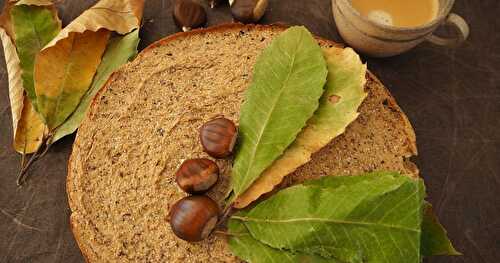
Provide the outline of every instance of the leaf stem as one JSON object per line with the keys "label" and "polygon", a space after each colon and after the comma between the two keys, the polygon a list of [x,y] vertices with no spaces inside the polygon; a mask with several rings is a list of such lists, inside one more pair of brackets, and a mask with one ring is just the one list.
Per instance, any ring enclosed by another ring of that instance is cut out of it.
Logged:
{"label": "leaf stem", "polygon": [[234,209],[232,205],[229,205],[231,206],[225,208],[221,217],[217,225],[217,227],[225,226],[227,222],[227,221],[232,214],[232,213]]}
{"label": "leaf stem", "polygon": [[[25,163],[25,154],[23,154],[21,164],[20,170],[17,177],[17,185],[20,186],[28,179],[29,175],[29,173],[27,173],[29,169],[32,165],[46,154],[50,148],[52,144],[52,140],[53,136],[54,135],[50,134],[49,135],[43,138],[42,141],[42,146],[37,149],[37,151],[33,153],[27,163]],[[43,151],[42,149],[43,146]]]}
{"label": "leaf stem", "polygon": [[220,230],[215,230],[211,233],[216,234],[227,236],[234,236],[233,234],[226,231]]}

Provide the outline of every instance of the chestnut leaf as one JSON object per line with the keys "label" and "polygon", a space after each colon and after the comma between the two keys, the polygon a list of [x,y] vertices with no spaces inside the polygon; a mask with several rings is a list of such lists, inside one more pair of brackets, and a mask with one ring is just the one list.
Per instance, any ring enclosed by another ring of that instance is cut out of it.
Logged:
{"label": "chestnut leaf", "polygon": [[448,239],[446,230],[444,228],[440,223],[437,217],[434,213],[432,207],[430,203],[426,202],[424,205],[424,215],[422,225],[421,248],[421,253],[423,256],[444,255],[455,255],[453,256],[463,255],[458,251],[456,250],[450,240]]}
{"label": "chestnut leaf", "polygon": [[[283,190],[249,210],[239,212],[230,219],[229,228],[237,222],[244,225],[254,240],[243,239],[236,235],[230,239],[230,247],[235,254],[245,259],[245,255],[238,251],[240,247],[256,246],[253,242],[259,242],[275,249],[317,256],[343,262],[359,263],[364,262],[421,262],[422,256],[441,255],[461,255],[453,247],[447,236],[446,232],[430,209],[430,205],[424,201],[424,185],[422,180],[403,176],[396,172],[375,172],[369,174],[354,176],[330,176],[304,182],[303,184],[288,188]],[[252,262],[265,262],[260,259]]]}
{"label": "chestnut leaf", "polygon": [[253,70],[253,79],[245,95],[245,100],[241,108],[239,124],[239,147],[236,153],[232,174],[232,190],[235,198],[242,193],[277,159],[294,140],[318,107],[327,75],[326,63],[320,47],[309,31],[303,27],[291,27],[274,39],[258,58]]}
{"label": "chestnut leaf", "polygon": [[37,54],[34,67],[34,78],[36,98],[36,104],[39,112],[42,116],[51,134],[72,114],[91,85],[93,78],[100,63],[112,31],[122,34],[128,33],[140,27],[144,0],[100,0],[65,27]]}
{"label": "chestnut leaf", "polygon": [[253,237],[266,244],[278,249],[284,249],[338,259],[344,262],[420,262],[420,240],[424,186],[422,181],[392,174],[386,174],[375,180],[358,180],[350,182],[348,177],[342,178],[349,183],[339,183],[339,187],[322,187],[321,182],[298,185],[282,190],[270,198],[251,209],[234,215],[231,220],[238,220],[244,223]]}
{"label": "chestnut leaf", "polygon": [[3,19],[1,25],[3,31],[1,35],[9,78],[9,96],[11,104],[13,121],[13,136],[14,141],[13,145],[16,151],[22,154],[32,153],[38,150],[42,142],[46,128],[42,118],[37,112],[36,103],[36,97],[33,78],[35,58],[39,51],[50,41],[56,36],[61,29],[61,23],[57,15],[57,11],[51,2],[35,1],[28,3],[23,3],[24,1],[6,3],[1,15]]}
{"label": "chestnut leaf", "polygon": [[241,222],[236,220],[230,220],[228,227],[231,237],[228,242],[231,250],[236,256],[245,261],[250,263],[267,262],[292,263],[301,262],[330,263],[341,263],[340,261],[324,258],[320,256],[301,253],[297,253],[287,250],[282,250],[274,248],[263,243],[252,237],[245,225]]}
{"label": "chestnut leaf", "polygon": [[345,131],[346,127],[358,117],[358,108],[368,94],[364,91],[366,68],[366,64],[363,64],[356,52],[350,48],[341,48],[334,47],[322,49],[327,63],[328,75],[325,91],[321,97],[319,106],[313,116],[308,120],[307,125],[299,134],[294,142],[286,150],[281,157],[274,162],[235,202],[234,207],[243,208],[259,198],[263,194],[271,191],[282,181],[284,177],[311,160],[311,155],[319,150]]}
{"label": "chestnut leaf", "polygon": [[61,22],[57,15],[57,11],[54,6],[17,5],[11,9],[11,16],[13,29],[15,38],[14,39],[20,61],[24,89],[34,108],[37,110],[35,89],[33,76],[34,72],[35,58],[39,51],[54,38],[61,30]]}

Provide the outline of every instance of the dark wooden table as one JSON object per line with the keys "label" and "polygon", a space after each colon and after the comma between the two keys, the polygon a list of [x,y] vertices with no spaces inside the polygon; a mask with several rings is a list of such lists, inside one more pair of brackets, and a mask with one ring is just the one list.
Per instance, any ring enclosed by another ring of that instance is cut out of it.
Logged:
{"label": "dark wooden table", "polygon": [[[435,206],[437,213],[457,248],[464,253],[463,257],[430,259],[426,262],[461,262],[500,263],[500,2],[495,0],[472,1],[458,0],[453,10],[468,20],[471,27],[470,39],[460,47],[455,49],[441,48],[424,43],[412,51],[397,57],[385,59],[367,59],[368,66],[388,87],[410,119],[416,131],[418,142],[419,156],[415,158],[427,185],[428,198]],[[16,187],[15,178],[20,159],[11,146],[12,133],[6,68],[2,61],[0,71],[0,262],[84,262],[70,230],[68,222],[69,210],[65,189],[66,165],[74,137],[70,136],[55,144],[43,161],[33,166],[31,179],[28,184],[20,188]],[[281,22],[304,25],[317,35],[341,42],[332,18],[329,0],[270,0],[270,7],[261,23]],[[171,16],[172,5],[170,0],[148,0],[145,7],[141,49],[154,41],[177,31]],[[70,0],[59,3],[60,15],[65,26],[95,1]],[[209,11],[209,25],[231,21],[229,10],[225,6]]]}

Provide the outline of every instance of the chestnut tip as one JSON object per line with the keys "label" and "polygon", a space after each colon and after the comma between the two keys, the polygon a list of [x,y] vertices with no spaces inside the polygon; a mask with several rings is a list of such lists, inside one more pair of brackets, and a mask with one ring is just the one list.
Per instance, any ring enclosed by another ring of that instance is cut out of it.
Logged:
{"label": "chestnut tip", "polygon": [[168,218],[172,230],[177,237],[189,242],[197,242],[206,239],[214,229],[217,224],[219,215],[219,208],[216,202],[207,196],[201,195],[194,195],[182,198],[171,207]]}
{"label": "chestnut tip", "polygon": [[206,192],[212,188],[217,182],[219,177],[219,168],[215,162],[209,159],[205,158],[197,158],[193,159],[184,160],[179,167],[175,174],[176,181],[178,185],[181,189],[187,193],[192,194],[201,194]]}

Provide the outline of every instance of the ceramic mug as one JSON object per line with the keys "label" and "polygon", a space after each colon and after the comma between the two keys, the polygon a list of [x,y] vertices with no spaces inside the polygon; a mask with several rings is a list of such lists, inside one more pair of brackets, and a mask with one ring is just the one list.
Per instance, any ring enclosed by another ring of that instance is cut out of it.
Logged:
{"label": "ceramic mug", "polygon": [[[351,0],[332,0],[332,9],[336,25],[339,32],[343,39],[351,46],[362,53],[376,57],[385,57],[397,55],[409,50],[426,40],[437,45],[446,46],[455,46],[466,40],[469,34],[469,28],[466,21],[462,17],[450,12],[455,0],[439,0],[439,9],[436,18],[423,25],[415,27],[398,27],[381,24],[371,20],[361,15],[351,4]],[[434,32],[438,27],[445,24],[454,27],[458,34],[453,38],[446,38],[435,35]]]}

